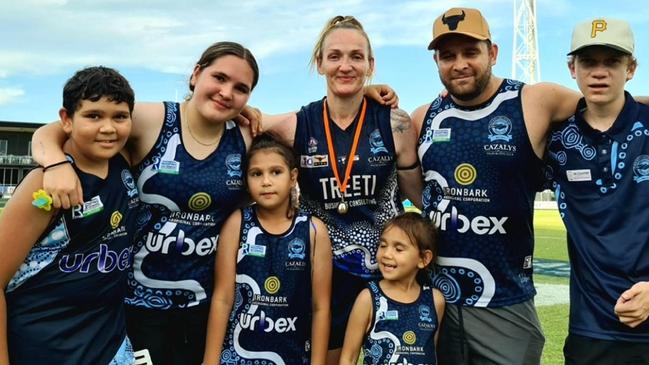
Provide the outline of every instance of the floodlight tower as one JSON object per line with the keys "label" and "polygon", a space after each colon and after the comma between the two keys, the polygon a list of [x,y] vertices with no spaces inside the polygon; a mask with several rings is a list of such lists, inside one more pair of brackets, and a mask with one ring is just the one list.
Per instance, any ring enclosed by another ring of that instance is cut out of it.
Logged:
{"label": "floodlight tower", "polygon": [[537,25],[536,20],[536,0],[514,0],[514,26],[512,56],[512,78],[527,83],[534,83],[540,81],[540,67],[538,57]]}

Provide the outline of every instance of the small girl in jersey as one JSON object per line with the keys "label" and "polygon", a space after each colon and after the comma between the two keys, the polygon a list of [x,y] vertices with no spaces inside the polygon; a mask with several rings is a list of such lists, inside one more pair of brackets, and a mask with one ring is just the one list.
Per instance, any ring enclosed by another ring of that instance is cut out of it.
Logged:
{"label": "small girl in jersey", "polygon": [[324,364],[326,358],[330,319],[331,274],[332,266],[331,246],[326,227],[321,221],[296,208],[297,162],[292,150],[263,134],[254,140],[248,154],[245,178],[247,189],[254,204],[233,213],[226,221],[220,235],[215,270],[215,285],[211,303],[204,361],[204,365],[239,363],[245,361],[262,361],[266,364]]}
{"label": "small girl in jersey", "polygon": [[377,253],[377,260],[383,279],[371,282],[357,297],[347,326],[340,364],[353,365],[357,363],[361,347],[364,355],[363,364],[436,364],[436,346],[439,325],[444,313],[445,301],[441,292],[431,287],[425,271],[436,256],[437,246],[437,232],[430,222],[419,214],[410,212],[400,215],[387,222],[382,232]]}
{"label": "small girl in jersey", "polygon": [[[24,365],[41,364],[75,365],[79,364],[116,365],[133,364],[134,356],[126,331],[124,300],[127,273],[130,265],[139,199],[137,190],[126,158],[120,154],[131,131],[131,114],[134,107],[134,94],[126,79],[113,69],[102,67],[89,67],[76,73],[63,88],[63,106],[59,112],[62,127],[69,137],[62,149],[67,157],[46,167],[33,169],[17,187],[0,218],[0,360],[0,364]],[[86,203],[67,209],[51,208],[52,199],[41,189],[44,170],[58,169],[70,164],[79,177]]]}

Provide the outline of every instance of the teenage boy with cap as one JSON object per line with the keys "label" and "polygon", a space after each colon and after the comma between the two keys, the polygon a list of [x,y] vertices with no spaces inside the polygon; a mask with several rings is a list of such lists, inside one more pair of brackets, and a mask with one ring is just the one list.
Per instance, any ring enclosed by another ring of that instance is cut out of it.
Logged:
{"label": "teenage boy with cap", "polygon": [[533,231],[533,202],[536,190],[542,186],[543,157],[551,123],[565,120],[573,114],[580,95],[556,84],[542,83],[527,86],[517,81],[495,76],[490,72],[497,59],[498,47],[492,43],[487,22],[477,9],[453,8],[438,17],[433,24],[433,38],[428,48],[433,51],[441,80],[449,94],[420,107],[412,113],[412,119],[420,134],[418,150],[426,185],[423,194],[424,213],[440,228],[440,246],[434,283],[445,295],[448,305],[441,331],[438,356],[440,364],[539,364],[544,338],[533,302],[535,291],[532,279]]}
{"label": "teenage boy with cap", "polygon": [[628,23],[617,19],[599,18],[579,24],[574,29],[568,65],[571,73],[584,97],[579,102],[574,116],[552,132],[548,147],[549,162],[553,173],[560,212],[568,232],[568,245],[572,270],[570,281],[570,326],[564,349],[566,364],[649,364],[649,229],[649,107],[637,103],[624,89],[625,83],[633,77],[636,69],[633,35]]}

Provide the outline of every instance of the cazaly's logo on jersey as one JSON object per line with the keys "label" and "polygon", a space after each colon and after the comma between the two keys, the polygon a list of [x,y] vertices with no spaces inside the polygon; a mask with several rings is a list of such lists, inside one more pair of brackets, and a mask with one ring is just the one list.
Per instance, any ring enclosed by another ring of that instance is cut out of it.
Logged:
{"label": "cazaly's logo on jersey", "polygon": [[639,155],[635,160],[633,164],[634,180],[638,183],[649,180],[649,155]]}
{"label": "cazaly's logo on jersey", "polygon": [[497,116],[490,120],[488,127],[489,133],[488,139],[492,142],[499,140],[503,141],[508,142],[512,140],[512,134],[511,136],[512,128],[512,123],[510,119],[504,116]]}
{"label": "cazaly's logo on jersey", "polygon": [[432,318],[430,316],[431,310],[429,306],[425,305],[420,305],[418,309],[419,311],[419,315],[420,321],[428,322],[432,322]]}
{"label": "cazaly's logo on jersey", "polygon": [[124,169],[121,173],[121,178],[125,187],[127,188],[127,194],[129,198],[131,198],[136,195],[137,195],[137,189],[135,185],[134,179],[130,172],[126,169]]}
{"label": "cazaly's logo on jersey", "polygon": [[233,177],[242,177],[241,166],[241,155],[239,154],[231,154],[226,157],[226,161],[225,161],[227,169],[227,172],[228,176]]}
{"label": "cazaly's logo on jersey", "polygon": [[380,131],[378,129],[374,129],[376,130],[372,131],[369,137],[370,149],[373,154],[378,154],[376,153],[383,152],[388,153],[388,150],[385,148],[384,143],[381,137]]}
{"label": "cazaly's logo on jersey", "polygon": [[305,257],[305,245],[304,241],[299,238],[295,238],[289,243],[288,248],[289,249],[288,256],[289,259],[296,259],[303,260]]}

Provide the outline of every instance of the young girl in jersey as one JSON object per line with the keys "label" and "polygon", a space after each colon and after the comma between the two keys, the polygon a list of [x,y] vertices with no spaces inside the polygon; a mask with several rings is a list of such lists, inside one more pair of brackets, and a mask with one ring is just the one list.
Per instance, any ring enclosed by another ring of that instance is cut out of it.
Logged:
{"label": "young girl in jersey", "polygon": [[441,291],[431,288],[426,270],[436,255],[437,247],[437,237],[436,230],[428,220],[416,213],[411,212],[396,217],[387,222],[383,229],[377,253],[377,260],[383,279],[368,283],[368,288],[363,290],[356,299],[347,326],[340,364],[353,365],[357,363],[361,347],[364,355],[364,364],[436,364],[436,346],[439,325],[444,313],[445,301]]}
{"label": "young girl in jersey", "polygon": [[205,355],[203,361],[204,365],[248,362],[274,364],[325,364],[330,318],[331,273],[332,269],[331,246],[326,227],[321,221],[296,208],[297,161],[290,149],[269,137],[262,135],[254,140],[249,152],[245,178],[247,189],[254,204],[232,214],[225,223],[220,236],[215,271],[215,285],[211,304]]}
{"label": "young girl in jersey", "polygon": [[[104,67],[90,67],[77,72],[66,84],[63,91],[63,106],[59,112],[62,126],[69,137],[63,148],[66,158],[50,165],[32,170],[18,186],[0,218],[0,364],[24,365],[43,364],[75,365],[79,364],[118,365],[132,364],[134,357],[127,337],[123,299],[126,285],[126,274],[130,265],[138,202],[138,194],[126,159],[120,153],[130,133],[134,94],[126,79],[114,70]],[[69,164],[78,175],[83,188],[85,204],[62,210],[51,208],[51,199],[42,189],[43,170],[57,169]]]}

